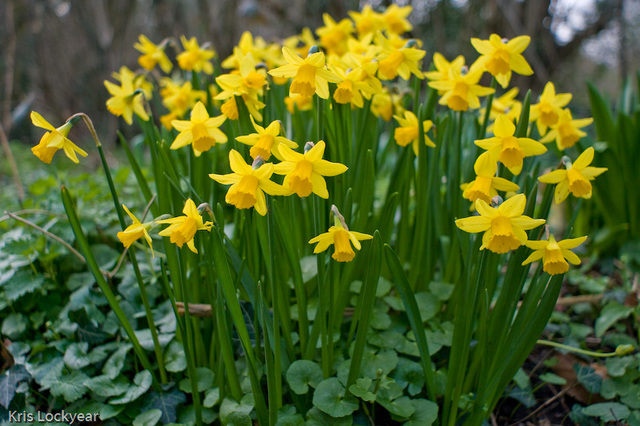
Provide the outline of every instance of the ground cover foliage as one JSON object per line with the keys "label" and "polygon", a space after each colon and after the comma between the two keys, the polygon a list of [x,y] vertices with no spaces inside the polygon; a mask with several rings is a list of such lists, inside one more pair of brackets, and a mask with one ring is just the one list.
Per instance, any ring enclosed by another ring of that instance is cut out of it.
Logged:
{"label": "ground cover foliage", "polygon": [[[325,15],[325,26],[273,45],[245,33],[231,58],[217,58],[212,48],[185,37],[155,44],[142,36],[135,47],[141,52],[139,71],[122,67],[106,85],[108,109],[141,133],[130,140],[120,137],[119,166],[112,168],[94,131],[92,141],[73,141],[73,125],[94,128],[90,118],[79,112],[58,128],[33,111],[32,123],[48,131],[31,152],[14,144],[21,169],[31,169],[22,206],[7,191],[2,194],[6,211],[0,222],[0,313],[3,354],[0,379],[0,417],[9,423],[17,413],[61,412],[96,413],[105,424],[463,424],[545,422],[589,424],[640,422],[640,358],[638,354],[638,269],[637,202],[620,182],[630,182],[640,128],[638,95],[628,83],[614,111],[593,86],[589,88],[595,132],[586,136],[592,118],[573,118],[567,106],[572,98],[548,83],[543,93],[520,96],[509,84],[512,73],[532,74],[523,55],[529,37],[471,39],[480,56],[471,64],[422,51],[419,41],[407,38],[409,8],[390,7],[379,13],[367,8],[338,23]],[[105,174],[82,173],[85,161],[99,162]]]}

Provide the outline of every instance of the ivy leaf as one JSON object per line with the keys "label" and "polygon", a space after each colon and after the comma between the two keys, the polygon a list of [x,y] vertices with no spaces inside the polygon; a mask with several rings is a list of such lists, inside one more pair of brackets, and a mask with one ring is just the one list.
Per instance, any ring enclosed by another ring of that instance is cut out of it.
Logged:
{"label": "ivy leaf", "polygon": [[415,294],[415,298],[419,309],[421,318],[423,322],[424,322],[434,317],[440,310],[440,303],[437,297],[432,294],[428,292],[420,292]]}
{"label": "ivy leaf", "polygon": [[346,396],[346,389],[336,377],[331,377],[318,384],[313,396],[313,405],[319,409],[333,417],[343,417],[351,414],[356,411],[359,405],[356,399],[350,396]]}
{"label": "ivy leaf", "polygon": [[164,424],[173,423],[177,421],[177,407],[186,402],[187,399],[184,393],[181,392],[177,389],[173,388],[170,392],[151,392],[143,405],[143,410],[154,409],[160,410],[162,414],[159,420]]}
{"label": "ivy leaf", "polygon": [[68,346],[66,350],[63,358],[65,363],[68,367],[72,369],[77,370],[81,369],[91,364],[89,357],[87,353],[88,349],[88,343],[84,342],[79,343],[73,343]]}
{"label": "ivy leaf", "polygon": [[134,384],[129,387],[124,396],[119,398],[110,400],[109,404],[125,404],[133,401],[137,399],[141,396],[148,391],[152,383],[152,378],[151,373],[147,370],[141,370],[134,378]]}
{"label": "ivy leaf", "polygon": [[596,337],[601,337],[607,329],[620,320],[629,316],[633,312],[634,308],[632,307],[627,307],[620,304],[618,302],[612,301],[605,306],[602,310],[599,317],[595,320],[595,333]]}
{"label": "ivy leaf", "polygon": [[31,378],[31,376],[23,365],[14,365],[0,376],[0,405],[8,409],[10,404],[14,397],[19,382]]}
{"label": "ivy leaf", "polygon": [[567,383],[566,379],[557,375],[553,373],[548,373],[540,374],[539,379],[551,384],[560,385],[564,385]]}
{"label": "ivy leaf", "polygon": [[415,412],[415,408],[411,402],[410,398],[406,396],[402,396],[398,398],[393,400],[389,400],[381,398],[378,398],[377,402],[385,408],[392,414],[400,417],[404,419],[408,418]]}
{"label": "ivy leaf", "polygon": [[150,410],[142,412],[135,417],[133,421],[133,426],[152,426],[156,425],[162,416],[162,411],[158,409],[150,409]]}
{"label": "ivy leaf", "polygon": [[315,388],[322,379],[323,375],[320,367],[317,363],[307,360],[295,360],[290,366],[286,374],[286,379],[293,392],[297,394],[307,394],[310,385]]}
{"label": "ivy leaf", "polygon": [[[213,372],[209,369],[205,367],[198,367],[196,370],[197,386],[198,392],[202,392],[212,387],[213,383],[215,377]],[[192,387],[191,378],[185,378],[180,381],[179,386],[180,390],[187,393],[193,393]]]}
{"label": "ivy leaf", "polygon": [[429,426],[437,420],[438,414],[438,405],[431,401],[423,399],[416,399],[411,401],[414,408],[414,412],[409,417],[407,421],[402,426]]}
{"label": "ivy leaf", "polygon": [[220,396],[220,390],[218,387],[214,387],[216,388],[207,389],[205,393],[205,397],[203,401],[203,406],[207,408],[211,408],[212,407],[219,402]]}
{"label": "ivy leaf", "polygon": [[587,416],[598,417],[604,422],[626,420],[631,413],[627,406],[616,402],[605,402],[603,403],[596,403],[584,408],[581,412]]}
{"label": "ivy leaf", "polygon": [[575,363],[573,367],[577,375],[577,379],[585,388],[589,392],[593,394],[599,393],[602,385],[603,380],[601,376],[596,373],[594,369],[588,366],[581,366]]}
{"label": "ivy leaf", "polygon": [[108,375],[102,375],[86,380],[85,384],[92,392],[101,397],[106,398],[121,395],[127,391],[129,387],[128,380],[122,376],[118,377],[116,380],[112,380]]}
{"label": "ivy leaf", "polygon": [[329,415],[315,407],[312,407],[307,413],[307,420],[304,426],[324,426],[328,425],[337,426],[349,426],[353,424],[353,419],[351,415],[346,416],[337,418]]}
{"label": "ivy leaf", "polygon": [[28,318],[20,313],[10,313],[4,320],[2,324],[1,330],[2,334],[12,340],[18,340],[21,336],[26,330],[28,325]]}
{"label": "ivy leaf", "polygon": [[220,417],[222,424],[246,425],[251,426],[251,419],[249,415],[255,406],[251,395],[245,395],[242,399],[240,403],[229,397],[226,397],[222,402],[220,409]]}
{"label": "ivy leaf", "polygon": [[68,375],[63,375],[56,384],[50,387],[50,391],[53,396],[63,396],[66,402],[73,402],[81,398],[86,393],[87,389],[84,383],[89,379],[86,375],[79,371],[75,371]]}
{"label": "ivy leaf", "polygon": [[13,275],[9,283],[4,286],[5,297],[11,302],[13,302],[28,293],[32,293],[41,288],[45,280],[44,276],[42,274],[38,275],[33,274],[30,269],[21,269]]}
{"label": "ivy leaf", "polygon": [[128,344],[121,345],[109,358],[101,371],[113,380],[120,374],[123,368],[127,352],[133,347],[132,345],[127,343]]}
{"label": "ivy leaf", "polygon": [[173,340],[166,349],[165,354],[165,366],[167,371],[175,373],[183,371],[187,368],[187,364],[182,343],[175,340]]}
{"label": "ivy leaf", "polygon": [[[140,343],[143,348],[148,351],[154,351],[154,344],[151,331],[150,329],[144,329],[142,330],[135,330],[134,332]],[[158,341],[161,347],[164,348],[172,341],[175,335],[172,333],[170,334],[158,334]]]}
{"label": "ivy leaf", "polygon": [[359,378],[356,380],[356,384],[350,386],[349,391],[355,396],[367,402],[372,402],[376,400],[376,395],[369,390],[373,382],[372,378]]}

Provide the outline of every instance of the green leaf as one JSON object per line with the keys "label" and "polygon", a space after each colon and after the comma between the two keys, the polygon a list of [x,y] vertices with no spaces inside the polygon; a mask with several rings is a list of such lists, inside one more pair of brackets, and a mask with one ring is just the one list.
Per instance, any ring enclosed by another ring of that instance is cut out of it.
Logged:
{"label": "green leaf", "polygon": [[109,358],[101,371],[113,380],[120,374],[124,366],[125,361],[127,352],[134,346],[128,343],[126,344],[122,344]]}
{"label": "green leaf", "polygon": [[81,369],[91,364],[91,362],[87,353],[88,347],[88,343],[84,342],[79,343],[73,343],[69,345],[65,351],[64,358],[65,363],[68,367],[72,369],[77,370]]}
{"label": "green leaf", "polygon": [[[179,419],[180,424],[190,425],[194,425],[196,422],[196,414],[194,405],[189,405],[181,410],[180,413]],[[211,410],[207,408],[202,408],[201,412],[203,423],[208,425],[213,423],[217,420],[218,414]],[[231,420],[227,417],[227,422],[223,424],[228,426],[233,425],[239,425],[246,426],[246,420],[240,416],[238,417],[239,423],[234,422],[233,414],[231,416]]]}
{"label": "green leaf", "polygon": [[380,398],[376,401],[385,408],[392,414],[400,417],[404,419],[408,418],[415,412],[415,408],[411,401],[410,397],[402,396],[398,398],[393,400],[387,400]]}
{"label": "green leaf", "polygon": [[436,403],[423,399],[410,400],[414,408],[414,412],[402,426],[429,426],[437,420],[439,407]]}
{"label": "green leaf", "polygon": [[126,406],[124,405],[117,405],[105,404],[105,405],[100,411],[100,418],[103,422],[104,421],[117,416],[124,410]]}
{"label": "green leaf", "polygon": [[349,391],[355,396],[367,402],[372,402],[376,400],[376,395],[370,391],[373,381],[371,378],[358,378],[355,384],[349,387]]}
{"label": "green leaf", "polygon": [[634,357],[630,356],[625,356],[623,357],[614,357],[606,359],[605,363],[607,370],[607,374],[612,377],[619,377],[624,375],[627,369],[634,361]]}
{"label": "green leaf", "polygon": [[[143,349],[150,351],[154,351],[154,343],[151,331],[150,329],[144,329],[142,330],[135,330],[135,334],[138,339],[140,344]],[[172,332],[171,334],[158,334],[158,340],[161,347],[164,348],[172,341],[175,336]]]}
{"label": "green leaf", "polygon": [[631,391],[620,399],[620,402],[623,403],[629,407],[635,409],[640,409],[640,385],[633,385]]}
{"label": "green leaf", "polygon": [[424,385],[424,373],[420,364],[403,357],[399,359],[397,367],[393,372],[392,378],[396,381],[397,384],[403,388],[408,387],[409,394],[414,395],[418,394],[422,389]]}
{"label": "green leaf", "polygon": [[368,352],[363,355],[361,371],[360,375],[365,377],[376,378],[379,369],[385,375],[389,374],[398,364],[398,358],[397,353],[393,350],[387,350],[385,351],[380,351],[376,353],[372,352]]}
{"label": "green leaf", "polygon": [[119,377],[115,380],[111,379],[108,375],[102,375],[95,377],[88,380],[84,383],[92,392],[101,397],[107,398],[124,394],[129,388],[129,383],[127,379],[122,376]]}
{"label": "green leaf", "polygon": [[622,404],[614,402],[606,402],[590,405],[582,410],[583,414],[593,417],[599,417],[601,421],[607,422],[608,421],[618,421],[627,419],[631,412],[628,407]]}
{"label": "green leaf", "polygon": [[438,298],[432,294],[428,292],[420,292],[415,294],[415,298],[419,309],[421,318],[423,322],[427,321],[435,316],[440,310],[440,304]]}
{"label": "green leaf", "polygon": [[152,426],[156,425],[162,416],[162,411],[158,409],[153,409],[146,411],[142,412],[135,417],[133,421],[133,426]]}
{"label": "green leaf", "polygon": [[187,368],[187,364],[184,350],[181,342],[173,340],[169,345],[165,351],[165,367],[167,371],[175,373],[183,371]]}
{"label": "green leaf", "polygon": [[445,301],[449,299],[454,289],[454,285],[449,283],[433,281],[433,282],[429,283],[429,288],[430,292],[434,295],[441,301]]}
{"label": "green leaf", "polygon": [[312,407],[307,413],[307,420],[304,426],[324,426],[328,425],[337,426],[349,426],[353,425],[353,419],[351,415],[346,416],[338,418],[330,416],[331,415],[327,414],[315,407]]}
{"label": "green leaf", "polygon": [[205,390],[205,397],[202,403],[204,407],[209,408],[213,407],[215,405],[219,402],[220,396],[220,389],[217,387]]}
{"label": "green leaf", "polygon": [[173,388],[170,392],[151,392],[145,399],[143,406],[143,410],[154,409],[159,409],[162,413],[160,420],[163,424],[171,423],[177,421],[177,407],[187,401],[186,395],[177,389]]}
{"label": "green leaf", "polygon": [[599,317],[596,319],[595,326],[595,333],[596,337],[601,337],[607,329],[620,320],[629,316],[633,312],[634,308],[632,307],[626,307],[614,301],[607,304],[602,310]]}
{"label": "green leaf", "polygon": [[[215,376],[213,372],[209,369],[205,367],[198,367],[196,370],[197,382],[197,386],[198,392],[202,392],[212,387]],[[193,392],[191,380],[190,378],[185,378],[180,381],[179,386],[180,390],[187,393],[191,393]]]}
{"label": "green leaf", "polygon": [[327,414],[333,417],[343,417],[351,414],[357,409],[359,404],[355,398],[346,395],[346,389],[337,378],[331,377],[319,383],[313,395],[313,405]]}
{"label": "green leaf", "polygon": [[75,371],[68,375],[63,375],[57,383],[49,388],[51,393],[55,397],[63,396],[66,402],[72,402],[78,400],[86,393],[87,389],[84,383],[89,379],[86,375],[78,371]]}
{"label": "green leaf", "polygon": [[12,340],[18,340],[26,330],[28,325],[28,318],[20,313],[10,313],[4,320],[2,324],[1,330],[2,334]]}
{"label": "green leaf", "polygon": [[599,393],[602,385],[602,376],[598,375],[592,367],[586,366],[582,366],[576,363],[573,367],[577,375],[577,379],[585,388],[589,392],[595,394]]}
{"label": "green leaf", "polygon": [[34,275],[30,269],[21,269],[15,273],[8,284],[4,285],[4,296],[8,301],[13,302],[28,293],[32,293],[41,288],[45,281],[44,274]]}
{"label": "green leaf", "polygon": [[230,425],[230,424],[237,425],[245,425],[250,426],[252,423],[249,415],[254,407],[253,399],[246,395],[242,399],[240,403],[237,402],[230,397],[226,397],[222,402],[220,409],[220,418],[223,424]]}
{"label": "green leaf", "polygon": [[317,363],[307,360],[295,360],[290,366],[286,373],[286,379],[293,392],[297,394],[306,394],[309,389],[309,385],[315,388],[322,379],[323,376],[321,367]]}
{"label": "green leaf", "polygon": [[31,378],[31,376],[23,365],[14,365],[0,376],[0,405],[8,409],[10,404],[14,397],[19,383],[24,380]]}
{"label": "green leaf", "polygon": [[109,403],[117,405],[118,404],[126,404],[133,401],[137,399],[148,391],[151,386],[153,380],[151,374],[148,370],[141,370],[134,378],[134,384],[129,387],[126,392],[125,395],[119,398],[110,400]]}
{"label": "green leaf", "polygon": [[567,383],[566,379],[555,374],[551,373],[544,373],[539,376],[539,379],[543,380],[543,381],[551,384],[560,385],[564,385]]}

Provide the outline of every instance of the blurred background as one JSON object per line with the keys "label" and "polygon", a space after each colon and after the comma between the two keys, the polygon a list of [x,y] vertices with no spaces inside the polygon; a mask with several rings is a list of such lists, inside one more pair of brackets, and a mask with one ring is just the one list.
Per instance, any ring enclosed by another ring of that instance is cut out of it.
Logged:
{"label": "blurred background", "polygon": [[[210,41],[222,59],[229,55],[245,29],[272,42],[298,33],[305,27],[316,28],[323,25],[322,14],[327,12],[336,20],[348,17],[348,10],[359,10],[365,3],[382,10],[392,1],[316,0],[0,0],[0,115],[2,126],[9,137],[33,145],[42,131],[32,128],[27,114],[35,109],[55,125],[60,125],[71,114],[82,111],[90,115],[106,142],[115,141],[115,132],[122,123],[106,111],[105,102],[109,96],[102,82],[122,65],[137,69],[138,52],[132,48],[140,33],[157,43],[166,37],[196,36],[201,44]],[[531,35],[532,43],[524,53],[535,72],[534,77],[518,78],[513,84],[521,86],[521,96],[530,87],[536,99],[545,83],[550,80],[555,83],[557,91],[574,93],[572,108],[584,110],[581,116],[588,115],[585,82],[591,80],[610,97],[615,97],[625,76],[634,76],[640,67],[640,0],[495,0],[483,1],[457,0],[403,0],[394,3],[413,6],[411,21],[414,26],[411,36],[424,41],[426,69],[433,54],[437,50],[450,59],[462,53],[470,64],[477,56],[469,42],[470,37],[486,38],[494,32],[508,38],[523,34]]]}

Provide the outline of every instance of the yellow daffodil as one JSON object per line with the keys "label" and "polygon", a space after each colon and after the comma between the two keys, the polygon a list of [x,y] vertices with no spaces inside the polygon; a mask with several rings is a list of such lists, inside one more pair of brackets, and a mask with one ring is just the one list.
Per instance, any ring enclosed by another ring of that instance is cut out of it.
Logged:
{"label": "yellow daffodil", "polygon": [[334,252],[331,257],[339,262],[349,262],[353,260],[355,255],[352,245],[359,251],[361,247],[360,241],[374,238],[370,235],[352,231],[349,230],[342,216],[334,206],[331,207],[334,214],[334,225],[329,228],[327,232],[310,239],[309,244],[317,243],[314,249],[315,254],[325,251],[332,245],[334,245]]}
{"label": "yellow daffodil", "polygon": [[63,149],[65,155],[75,163],[79,163],[76,153],[86,158],[87,153],[67,138],[68,133],[78,119],[73,119],[68,121],[62,126],[55,128],[38,113],[32,110],[30,117],[34,126],[49,130],[41,138],[39,144],[31,148],[33,154],[46,164],[50,164],[54,155],[58,150]]}
{"label": "yellow daffodil", "polygon": [[211,49],[201,48],[198,43],[195,36],[188,40],[183,34],[181,37],[181,42],[185,50],[177,56],[178,65],[182,69],[186,71],[203,72],[209,75],[213,73],[213,65],[210,60],[215,57],[215,52]]}
{"label": "yellow daffodil", "polygon": [[274,165],[271,163],[264,163],[262,157],[257,157],[254,161],[252,165],[247,164],[239,153],[235,150],[231,150],[229,154],[230,166],[233,173],[225,175],[211,174],[208,176],[222,185],[231,185],[225,197],[225,201],[239,209],[247,209],[253,207],[262,216],[266,215],[267,209],[265,194],[274,195],[287,195],[288,193],[283,187],[269,180],[274,172]]}
{"label": "yellow daffodil", "polygon": [[484,232],[482,242],[481,250],[486,248],[493,252],[500,254],[516,249],[527,241],[527,235],[525,231],[539,226],[545,223],[545,219],[533,219],[523,214],[526,204],[526,198],[524,194],[518,194],[503,202],[498,208],[493,208],[480,198],[475,201],[476,210],[481,215],[456,220],[456,225],[465,232],[474,233]]}
{"label": "yellow daffodil", "polygon": [[378,31],[381,31],[384,27],[385,23],[383,15],[373,10],[369,4],[367,4],[362,8],[361,12],[349,11],[349,15],[355,23],[355,27],[359,37],[362,37],[369,34],[374,34]]}
{"label": "yellow daffodil", "polygon": [[383,91],[383,86],[380,80],[376,77],[378,66],[378,62],[375,58],[377,49],[372,47],[371,51],[360,54],[355,54],[350,52],[344,55],[340,61],[343,65],[343,69],[352,81],[359,81],[366,84],[366,90],[361,90],[362,95],[367,99],[371,99],[372,95]]}
{"label": "yellow daffodil", "polygon": [[347,42],[353,32],[353,23],[346,18],[337,23],[333,20],[329,14],[325,13],[324,12],[323,17],[324,26],[317,29],[316,32],[320,39],[320,44],[326,51],[328,55],[335,55],[342,56],[347,50]]}
{"label": "yellow daffodil", "polygon": [[308,96],[304,96],[297,94],[293,94],[290,96],[286,96],[284,100],[286,106],[288,111],[292,114],[294,114],[296,110],[301,111],[308,111],[312,109],[313,105],[312,100],[313,98]]}
{"label": "yellow daffodil", "polygon": [[127,207],[123,204],[122,207],[131,219],[133,223],[124,230],[117,233],[117,237],[122,243],[125,248],[129,248],[134,242],[141,238],[144,238],[150,247],[153,257],[155,257],[152,244],[152,241],[148,231],[155,223],[155,221],[151,221],[146,223],[142,223],[131,213]]}
{"label": "yellow daffodil", "polygon": [[525,245],[535,251],[521,264],[524,265],[542,259],[543,263],[543,271],[551,275],[563,274],[568,271],[569,267],[567,261],[574,265],[579,265],[581,262],[579,257],[570,250],[582,244],[588,238],[585,236],[572,239],[557,241],[553,235],[549,235],[548,240],[534,241],[527,241]]}
{"label": "yellow daffodil", "polygon": [[460,189],[463,189],[463,197],[473,202],[479,198],[489,204],[491,199],[498,195],[497,191],[514,192],[520,190],[518,185],[506,179],[495,176],[497,169],[497,163],[487,151],[479,156],[474,165],[474,170],[477,176],[473,181],[467,184],[462,184]]}
{"label": "yellow daffodil", "polygon": [[531,105],[529,121],[535,121],[540,135],[543,136],[546,134],[548,128],[556,125],[563,108],[569,103],[572,98],[571,93],[566,93],[556,94],[555,88],[553,82],[547,82],[537,104]]}
{"label": "yellow daffodil", "polygon": [[338,83],[333,98],[338,104],[350,104],[355,107],[362,108],[364,104],[363,96],[369,98],[371,97],[375,90],[362,79],[362,74],[357,70],[344,70],[338,67],[333,67],[332,70],[343,80]]}
{"label": "yellow daffodil", "polygon": [[[404,147],[411,143],[414,152],[417,157],[419,150],[419,121],[416,115],[410,111],[404,111],[404,117],[394,116],[394,118],[398,121],[399,125],[394,131],[394,137],[397,144]],[[435,143],[426,135],[433,125],[432,120],[423,120],[423,127],[425,144],[430,147],[435,147]]]}
{"label": "yellow daffodil", "polygon": [[158,63],[165,74],[170,72],[172,68],[172,63],[164,51],[165,45],[164,43],[157,45],[152,42],[144,35],[139,35],[138,43],[133,44],[135,49],[143,54],[138,59],[140,66],[149,71],[153,70]]}
{"label": "yellow daffodil", "polygon": [[237,45],[233,50],[233,54],[224,60],[221,64],[222,68],[229,69],[239,69],[243,59],[247,54],[251,54],[256,60],[262,60],[268,45],[262,37],[255,37],[248,31],[244,31]]}
{"label": "yellow daffodil", "polygon": [[309,97],[316,93],[323,99],[328,99],[329,95],[329,91],[328,82],[336,83],[340,81],[339,77],[329,70],[325,69],[325,55],[321,52],[315,52],[310,54],[307,58],[303,59],[288,47],[282,47],[282,53],[288,64],[271,70],[268,73],[274,77],[293,78],[289,93],[291,97],[295,93]]}
{"label": "yellow daffodil", "polygon": [[464,66],[460,69],[454,69],[452,66],[449,70],[449,76],[444,80],[435,80],[428,83],[428,85],[443,94],[438,102],[442,105],[446,105],[451,109],[457,111],[467,111],[469,108],[476,109],[480,107],[479,96],[485,96],[494,93],[494,89],[481,86],[478,83],[483,73],[483,69],[476,67],[472,67],[467,72]]}
{"label": "yellow daffodil", "polygon": [[391,80],[399,75],[403,80],[408,80],[412,74],[421,79],[425,77],[420,69],[422,59],[426,53],[425,51],[417,48],[418,44],[415,40],[410,40],[406,42],[403,47],[399,48],[394,47],[392,43],[379,32],[376,37],[377,44],[383,48],[378,57],[378,77],[382,80]]}
{"label": "yellow daffodil", "polygon": [[272,122],[265,128],[257,124],[251,115],[250,117],[251,121],[256,132],[248,135],[235,137],[237,141],[251,146],[250,153],[251,157],[255,159],[259,156],[266,161],[270,159],[272,152],[281,161],[278,149],[281,144],[286,145],[294,149],[298,147],[296,143],[280,135],[281,127],[281,123],[277,120]]}
{"label": "yellow daffodil", "polygon": [[120,86],[105,80],[104,85],[112,97],[107,100],[106,104],[108,111],[117,116],[122,116],[127,123],[131,126],[134,113],[146,121],[150,119],[143,105],[143,89],[135,86],[135,78],[132,72],[121,68],[120,77]]}
{"label": "yellow daffodil", "polygon": [[548,143],[555,140],[559,150],[570,148],[581,138],[587,135],[586,133],[580,129],[589,125],[593,122],[593,118],[578,119],[574,120],[569,109],[564,109],[561,112],[556,125],[551,127],[551,130],[539,141],[542,143]]}
{"label": "yellow daffodil", "polygon": [[170,226],[158,233],[161,236],[169,236],[171,242],[181,248],[186,243],[189,249],[194,253],[198,253],[194,240],[195,235],[198,230],[204,230],[209,231],[213,222],[204,222],[202,217],[193,201],[188,198],[183,209],[184,216],[180,216],[168,219],[157,221],[158,224],[169,224]]}
{"label": "yellow daffodil", "polygon": [[240,69],[229,74],[226,74],[216,77],[216,81],[222,90],[213,98],[216,100],[226,100],[221,109],[222,113],[230,119],[234,120],[238,118],[238,111],[235,96],[241,97],[250,114],[255,117],[261,122],[262,116],[261,111],[266,105],[258,99],[262,95],[266,84],[266,73],[262,70],[256,70],[257,63],[250,53],[243,57],[240,63]]}
{"label": "yellow daffodil", "polygon": [[[450,70],[452,69],[458,72],[461,70],[465,63],[465,58],[461,55],[457,56],[453,61],[449,62],[446,59],[442,54],[436,52],[433,56],[433,63],[436,70],[434,71],[425,72],[424,75],[427,79],[434,81],[447,81],[451,76]],[[438,90],[439,95],[443,95],[446,90]]]}
{"label": "yellow daffodil", "polygon": [[[493,99],[492,106],[489,117],[489,121],[495,121],[498,115],[503,115],[512,122],[517,122],[521,114],[522,108],[522,103],[515,98],[520,90],[516,87],[512,88],[502,95]],[[494,123],[491,123],[487,128],[487,132],[492,132]],[[485,108],[480,109],[480,117],[484,117],[485,113]]]}
{"label": "yellow daffodil", "polygon": [[511,173],[516,175],[520,173],[522,169],[524,157],[538,155],[546,152],[546,148],[540,143],[529,138],[516,138],[514,135],[516,127],[510,120],[503,115],[499,115],[496,119],[494,127],[494,137],[475,141],[475,144],[489,152],[495,161],[499,161],[507,167]]}
{"label": "yellow daffodil", "polygon": [[301,154],[291,150],[288,146],[284,145],[279,146],[280,155],[283,157],[284,161],[276,165],[274,171],[277,174],[285,175],[283,183],[284,188],[292,193],[296,193],[299,197],[305,197],[309,195],[313,192],[322,198],[328,198],[328,192],[325,180],[323,176],[335,176],[343,173],[347,171],[348,167],[339,163],[335,163],[322,159],[325,149],[325,145],[324,141],[320,141],[316,144],[309,142],[305,145],[305,153]]}
{"label": "yellow daffodil", "polygon": [[169,111],[174,112],[177,117],[181,117],[199,101],[204,101],[206,98],[206,92],[201,90],[194,90],[190,81],[183,82],[175,81],[169,78],[163,78],[160,82],[161,87],[160,94],[162,98],[162,103]]}
{"label": "yellow daffodil", "polygon": [[407,19],[412,10],[412,6],[404,6],[400,7],[395,4],[391,4],[383,13],[384,26],[388,33],[400,35],[412,30],[412,26]]}
{"label": "yellow daffodil", "polygon": [[402,96],[396,93],[390,93],[386,86],[385,86],[382,91],[374,94],[371,104],[371,111],[376,117],[380,117],[385,121],[390,121],[394,114],[394,110],[396,115],[403,115],[405,110],[402,104]]}
{"label": "yellow daffodil", "polygon": [[519,36],[507,41],[496,34],[492,34],[488,40],[481,40],[477,38],[471,38],[472,46],[482,55],[476,60],[476,64],[484,69],[494,76],[500,85],[505,88],[511,79],[512,71],[522,75],[530,75],[534,72],[521,54],[530,43],[530,36]]}
{"label": "yellow daffodil", "polygon": [[[300,34],[288,38],[284,41],[283,45],[291,49],[295,52],[301,57],[307,57],[310,49],[314,46],[316,46],[319,44],[310,28],[306,27],[302,29]],[[279,54],[281,52],[280,48],[277,49]],[[284,65],[284,63],[280,63],[277,65]]]}
{"label": "yellow daffodil", "polygon": [[207,151],[217,143],[225,143],[228,137],[218,128],[227,118],[223,115],[215,117],[210,117],[203,103],[199,101],[195,106],[191,114],[190,120],[175,120],[171,122],[172,126],[180,132],[172,144],[170,148],[175,150],[185,146],[191,144],[195,155],[199,157],[201,153]]}
{"label": "yellow daffodil", "polygon": [[570,192],[576,197],[588,199],[592,197],[592,186],[590,182],[607,170],[607,168],[591,167],[588,165],[593,161],[594,151],[593,147],[588,147],[572,164],[567,160],[567,169],[559,169],[546,174],[537,178],[541,182],[551,184],[557,184],[554,195],[555,202],[558,204],[565,200]]}

